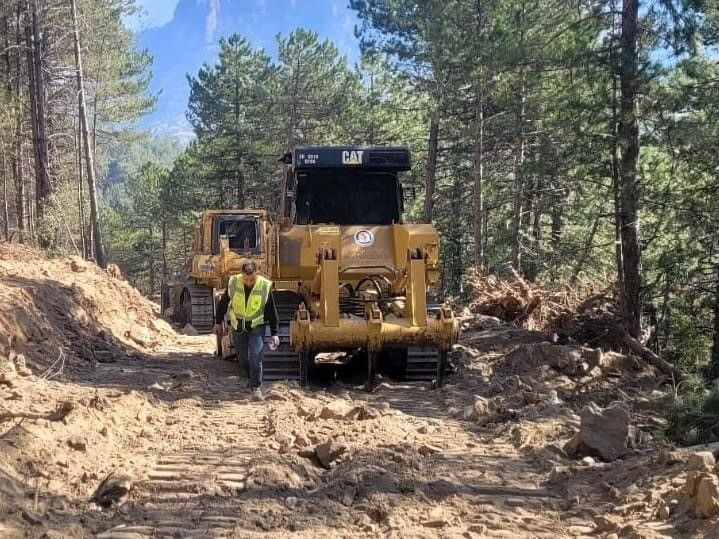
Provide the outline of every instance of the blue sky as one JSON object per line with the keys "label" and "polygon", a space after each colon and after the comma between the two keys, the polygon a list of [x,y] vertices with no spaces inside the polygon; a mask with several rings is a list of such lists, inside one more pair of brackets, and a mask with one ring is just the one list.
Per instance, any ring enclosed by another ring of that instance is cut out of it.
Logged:
{"label": "blue sky", "polygon": [[153,91],[160,94],[157,109],[143,120],[142,125],[158,132],[175,134],[185,141],[191,137],[191,131],[184,117],[189,92],[185,76],[196,73],[203,62],[213,63],[217,55],[219,38],[237,32],[244,36],[257,47],[263,48],[272,56],[276,55],[275,36],[279,33],[286,34],[298,27],[315,30],[324,38],[329,38],[352,63],[359,60],[359,47],[353,32],[357,21],[355,13],[347,7],[348,0],[135,0],[142,10],[140,15],[126,20],[127,25],[138,33],[139,46],[148,49],[155,59],[153,67]]}

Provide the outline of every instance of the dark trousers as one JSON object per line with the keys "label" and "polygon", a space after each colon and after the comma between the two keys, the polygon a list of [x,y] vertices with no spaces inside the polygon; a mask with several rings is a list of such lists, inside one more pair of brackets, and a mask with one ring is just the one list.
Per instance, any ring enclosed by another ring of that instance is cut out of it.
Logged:
{"label": "dark trousers", "polygon": [[241,332],[234,332],[234,343],[238,361],[240,365],[247,365],[249,377],[250,386],[254,388],[261,386],[262,376],[262,366],[265,329],[263,325],[253,329]]}

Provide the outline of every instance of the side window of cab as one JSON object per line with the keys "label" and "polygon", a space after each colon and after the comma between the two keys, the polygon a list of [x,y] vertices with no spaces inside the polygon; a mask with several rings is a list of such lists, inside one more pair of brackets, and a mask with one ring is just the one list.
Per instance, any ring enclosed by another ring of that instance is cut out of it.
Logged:
{"label": "side window of cab", "polygon": [[193,247],[193,252],[199,253],[203,252],[203,233],[201,221],[195,224],[194,230]]}

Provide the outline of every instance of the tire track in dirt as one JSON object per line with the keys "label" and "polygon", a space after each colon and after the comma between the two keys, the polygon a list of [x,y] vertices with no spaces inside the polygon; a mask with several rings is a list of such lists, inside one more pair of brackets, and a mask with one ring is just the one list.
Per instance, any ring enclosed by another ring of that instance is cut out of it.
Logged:
{"label": "tire track in dirt", "polygon": [[[179,450],[159,454],[133,492],[134,509],[97,536],[101,539],[137,539],[147,537],[245,537],[261,531],[247,528],[247,514],[240,508],[244,503],[256,508],[255,494],[247,489],[248,476],[255,465],[265,462],[266,447],[277,431],[294,430],[302,432],[315,426],[301,418],[289,401],[249,402],[246,389],[238,386],[234,364],[184,354],[163,360],[104,365],[96,375],[106,385],[145,388],[155,383],[175,382],[175,388],[157,398],[173,401],[189,398],[198,401],[197,412],[184,418],[188,431],[201,425],[203,433],[215,433],[212,437],[194,439]],[[426,499],[422,512],[455,496],[464,497],[467,503],[482,506],[481,514],[465,516],[465,524],[486,530],[488,536],[502,536],[502,526],[508,525],[524,530],[525,536],[551,537],[561,528],[554,518],[538,520],[527,516],[538,510],[553,510],[551,494],[536,486],[536,470],[517,459],[508,458],[513,448],[498,443],[489,447],[480,444],[465,422],[447,416],[443,392],[429,389],[427,384],[411,383],[400,385],[385,384],[374,393],[341,390],[346,396],[379,408],[389,405],[392,414],[377,421],[391,430],[378,435],[378,446],[367,450],[381,450],[384,440],[391,446],[402,441],[393,433],[391,424],[396,421],[418,427],[429,424],[429,430],[419,437],[443,450],[433,461],[440,478],[422,485],[421,493]],[[344,517],[347,535],[363,535],[375,529],[371,523],[354,529],[351,523],[365,509],[348,506]],[[318,405],[334,394],[294,389],[304,402],[313,402]],[[315,488],[320,504],[333,500],[331,481]],[[289,530],[274,528],[266,531],[287,534]],[[280,503],[279,511],[292,512]],[[331,429],[336,434],[341,424]],[[190,368],[195,374],[183,374]],[[314,494],[308,493],[308,504]]]}
{"label": "tire track in dirt", "polygon": [[[234,364],[218,361],[206,355],[185,354],[171,355],[161,359],[99,365],[89,380],[110,387],[147,391],[149,387],[157,400],[172,403],[192,398],[197,403],[201,418],[194,414],[183,416],[184,409],[178,408],[173,423],[185,423],[186,431],[191,432],[201,426],[198,436],[179,450],[164,452],[158,446],[150,456],[153,461],[144,478],[133,485],[134,510],[123,517],[124,522],[98,534],[100,539],[135,539],[148,537],[234,537],[240,521],[232,507],[232,500],[245,490],[248,473],[257,458],[258,444],[267,428],[267,413],[260,404],[243,402],[249,394],[236,377]],[[236,440],[244,440],[245,444],[237,445]]]}

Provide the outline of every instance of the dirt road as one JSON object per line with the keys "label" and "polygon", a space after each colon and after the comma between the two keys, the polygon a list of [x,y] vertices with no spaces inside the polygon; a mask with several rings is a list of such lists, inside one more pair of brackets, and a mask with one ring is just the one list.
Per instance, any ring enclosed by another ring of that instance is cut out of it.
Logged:
{"label": "dirt road", "polygon": [[[367,536],[381,531],[400,536],[428,536],[473,533],[510,537],[520,535],[540,537],[572,532],[559,519],[563,502],[558,494],[542,487],[542,472],[507,443],[483,444],[468,423],[447,416],[449,390],[432,391],[425,385],[384,385],[371,395],[343,386],[307,391],[281,383],[266,389],[266,402],[252,402],[233,364],[217,361],[206,352],[207,340],[184,338],[182,349],[166,351],[153,359],[105,363],[74,381],[72,391],[49,382],[48,389],[72,395],[79,403],[87,401],[87,416],[78,434],[87,440],[85,451],[66,450],[67,458],[78,461],[67,466],[89,477],[85,496],[107,473],[108,465],[133,479],[130,501],[118,510],[102,511],[87,506],[81,513],[62,515],[65,526],[76,519],[76,533],[82,527],[102,537],[178,536],[245,536],[294,533],[309,537]],[[327,470],[314,460],[299,456],[297,452],[327,440],[346,448],[337,464]],[[342,419],[345,408],[358,407],[368,419]],[[68,420],[66,437],[71,438],[75,430]]]}
{"label": "dirt road", "polygon": [[[37,481],[41,499],[36,514],[38,531],[56,523],[65,534],[81,534],[83,529],[101,537],[178,536],[243,536],[296,533],[306,537],[365,535],[382,531],[399,535],[432,536],[441,533],[485,532],[504,537],[522,531],[528,536],[550,536],[567,529],[557,514],[563,502],[556,494],[540,486],[541,474],[508,444],[484,445],[466,422],[447,417],[448,390],[433,391],[422,385],[397,386],[385,384],[372,395],[343,386],[307,391],[281,383],[266,389],[266,402],[252,402],[233,364],[217,361],[207,353],[208,340],[184,337],[181,348],[166,350],[154,358],[102,363],[68,383],[24,379],[14,389],[31,408],[39,407],[28,391],[42,389],[42,403],[52,398],[73,399],[79,406],[63,423],[20,424],[3,437],[3,443],[11,448],[26,445],[17,457],[45,471]],[[72,497],[86,498],[111,468],[133,479],[129,502],[120,508],[103,511],[89,504],[75,505]],[[346,449],[329,470],[315,460],[299,456],[297,452],[329,440]],[[358,407],[368,418],[342,419],[345,408]],[[84,439],[84,450],[72,449],[64,442],[76,436]],[[47,446],[56,463],[42,458],[43,446]],[[55,489],[63,491],[65,504],[58,504]]]}
{"label": "dirt road", "polygon": [[[468,364],[439,391],[425,385],[384,383],[372,394],[344,385],[305,390],[287,383],[266,387],[266,402],[253,402],[234,365],[211,358],[209,338],[178,337],[178,345],[153,352],[152,356],[99,363],[61,382],[19,377],[11,389],[22,409],[38,411],[52,403],[70,399],[76,406],[63,422],[17,421],[0,439],[6,463],[13,457],[23,482],[3,473],[4,491],[17,491],[16,507],[8,509],[5,533],[43,537],[50,531],[73,537],[127,538],[148,537],[370,537],[574,537],[596,533],[596,518],[610,511],[619,517],[601,536],[623,529],[637,537],[682,536],[674,525],[651,517],[654,503],[646,502],[646,488],[639,493],[645,507],[614,511],[637,493],[637,478],[650,471],[645,457],[615,465],[570,461],[551,440],[562,437],[576,417],[567,406],[536,406],[529,410],[503,410],[512,417],[483,424],[458,412],[472,400],[473,390],[492,393],[493,376],[481,387],[485,358]],[[105,510],[89,499],[107,475],[126,476],[132,483],[126,503]],[[500,344],[536,338],[525,331],[519,337],[502,329],[484,334],[496,354]],[[653,477],[654,484],[671,488],[672,473],[664,479]]]}

